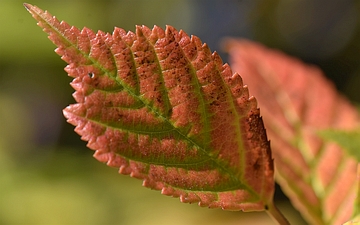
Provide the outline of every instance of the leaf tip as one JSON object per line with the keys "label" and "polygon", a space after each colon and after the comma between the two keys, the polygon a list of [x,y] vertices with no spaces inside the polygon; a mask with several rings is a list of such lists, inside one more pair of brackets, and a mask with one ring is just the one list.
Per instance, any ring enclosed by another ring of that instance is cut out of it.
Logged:
{"label": "leaf tip", "polygon": [[45,12],[36,6],[34,5],[32,5],[28,3],[23,3],[23,5],[30,14],[38,21],[39,21],[38,15],[39,16],[41,17],[41,14],[46,13],[47,13],[45,10]]}
{"label": "leaf tip", "polygon": [[29,12],[33,6],[32,5],[27,3],[23,3],[24,6]]}

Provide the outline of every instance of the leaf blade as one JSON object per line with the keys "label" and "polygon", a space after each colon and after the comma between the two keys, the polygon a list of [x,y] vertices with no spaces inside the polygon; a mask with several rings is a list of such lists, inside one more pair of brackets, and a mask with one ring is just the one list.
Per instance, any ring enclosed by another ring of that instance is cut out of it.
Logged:
{"label": "leaf blade", "polygon": [[183,31],[178,32],[169,25],[165,31],[158,27],[151,29],[137,26],[135,34],[115,27],[114,34],[108,34],[100,31],[96,34],[86,27],[81,31],[62,22],[36,7],[27,4],[26,7],[57,46],[56,52],[69,64],[65,69],[74,79],[71,85],[75,88],[74,98],[78,103],[68,106],[63,112],[68,121],[76,126],[75,131],[80,134],[83,140],[88,141],[88,147],[95,150],[94,157],[110,166],[119,167],[119,172],[144,180],[143,185],[154,189],[161,190],[163,194],[178,197],[184,202],[198,202],[200,206],[217,207],[232,210],[264,210],[271,203],[274,189],[273,180],[273,169],[270,148],[255,99],[249,98],[247,88],[243,86],[241,78],[237,73],[233,75],[228,65],[223,65],[221,59],[196,37],[191,38]]}
{"label": "leaf blade", "polygon": [[326,140],[335,142],[339,145],[345,150],[346,150],[348,154],[355,158],[359,163],[360,161],[360,155],[359,151],[360,147],[360,130],[358,129],[349,131],[349,130],[344,131],[342,130],[337,130],[331,129],[329,130],[324,130],[319,132],[319,135]]}

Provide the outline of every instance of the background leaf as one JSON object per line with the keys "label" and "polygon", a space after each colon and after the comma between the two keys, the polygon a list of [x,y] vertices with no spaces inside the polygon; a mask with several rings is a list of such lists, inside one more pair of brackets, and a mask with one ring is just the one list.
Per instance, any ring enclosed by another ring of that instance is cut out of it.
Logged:
{"label": "background leaf", "polygon": [[346,131],[340,130],[330,130],[319,131],[319,135],[326,140],[335,142],[339,145],[345,150],[346,150],[348,154],[356,159],[358,163],[357,174],[357,196],[354,205],[353,216],[351,221],[345,224],[356,224],[360,223],[359,221],[360,215],[360,168],[359,164],[360,160],[360,129]]}
{"label": "background leaf", "polygon": [[251,94],[257,96],[272,147],[276,166],[276,178],[283,190],[307,220],[313,224],[340,224],[348,221],[352,213],[357,188],[356,175],[356,161],[349,157],[335,144],[323,141],[318,137],[317,132],[322,129],[332,128],[337,129],[354,129],[359,123],[357,111],[341,96],[337,93],[332,84],[324,78],[320,70],[312,66],[308,66],[293,58],[286,56],[278,51],[270,50],[260,45],[244,40],[227,40],[226,47],[231,57],[232,68],[240,74],[251,89]]}
{"label": "background leaf", "polygon": [[166,32],[157,26],[152,30],[144,26],[136,28],[136,33],[127,32],[117,27],[112,35],[100,31],[96,34],[86,27],[81,31],[62,22],[36,7],[25,3],[26,7],[57,46],[56,52],[69,64],[66,69],[70,76],[75,78],[71,84],[76,91],[73,96],[78,103],[68,107],[63,111],[70,123],[76,125],[76,130],[95,152],[94,156],[100,161],[119,168],[119,172],[144,180],[143,185],[155,189],[161,190],[163,194],[179,197],[184,202],[199,202],[200,206],[217,207],[232,210],[263,210],[272,205],[273,187],[273,171],[271,154],[265,131],[254,98],[249,98],[247,88],[243,87],[241,77],[237,74],[232,75],[231,71],[227,65],[223,65],[219,56],[210,52],[209,48],[196,37],[191,38],[182,31],[178,32],[173,27],[167,27]]}
{"label": "background leaf", "polygon": [[320,136],[326,139],[327,140],[336,142],[338,144],[344,149],[352,156],[355,157],[358,162],[360,162],[360,130],[358,129],[356,130],[347,131],[339,130],[327,130],[321,131],[319,132]]}

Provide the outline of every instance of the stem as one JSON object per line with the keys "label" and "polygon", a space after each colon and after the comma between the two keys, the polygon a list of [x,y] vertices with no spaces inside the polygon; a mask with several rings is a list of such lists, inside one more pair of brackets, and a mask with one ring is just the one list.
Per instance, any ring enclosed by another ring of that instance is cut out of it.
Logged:
{"label": "stem", "polygon": [[290,225],[290,224],[286,218],[284,216],[278,209],[274,204],[273,202],[270,202],[269,206],[268,204],[268,209],[266,211],[269,216],[275,221],[277,221],[279,225]]}

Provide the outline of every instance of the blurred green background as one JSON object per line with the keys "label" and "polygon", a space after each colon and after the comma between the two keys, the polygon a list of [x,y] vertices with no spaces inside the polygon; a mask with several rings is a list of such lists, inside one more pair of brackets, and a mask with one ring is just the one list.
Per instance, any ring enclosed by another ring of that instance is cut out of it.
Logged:
{"label": "blurred green background", "polygon": [[[88,150],[70,125],[65,122],[61,110],[74,101],[71,95],[73,91],[69,84],[71,80],[63,70],[65,64],[54,52],[55,47],[47,38],[27,11],[23,8],[23,1],[13,0],[0,0],[0,203],[0,224],[189,224],[269,224],[273,224],[265,213],[246,213],[204,209],[195,205],[181,204],[178,199],[163,196],[158,192],[141,187],[141,181],[118,175],[116,169],[109,168],[92,158],[92,151]],[[359,1],[341,0],[145,0],[101,0],[96,1],[62,0],[30,0],[29,3],[48,10],[59,19],[81,28],[86,26],[94,30],[112,31],[114,26],[122,27],[127,30],[133,30],[136,24],[152,27],[156,24],[163,27],[168,24],[198,36],[214,50],[218,51],[226,62],[226,55],[221,50],[220,43],[222,38],[228,36],[244,37],[261,42],[271,47],[278,48],[305,61],[320,66],[335,83],[337,88],[354,102],[360,101],[359,87],[360,83],[359,52],[360,38]],[[282,194],[277,190],[276,198],[280,207],[293,224],[306,224],[290,206]]]}

